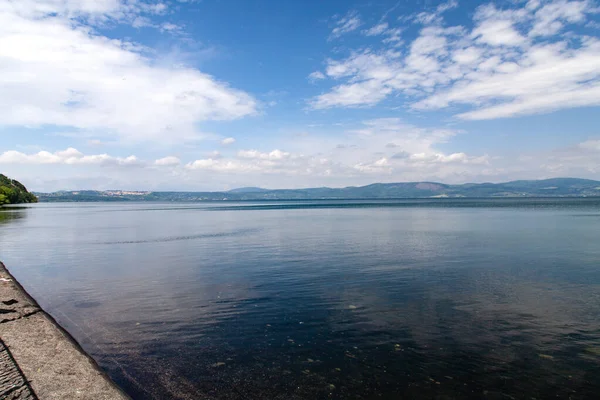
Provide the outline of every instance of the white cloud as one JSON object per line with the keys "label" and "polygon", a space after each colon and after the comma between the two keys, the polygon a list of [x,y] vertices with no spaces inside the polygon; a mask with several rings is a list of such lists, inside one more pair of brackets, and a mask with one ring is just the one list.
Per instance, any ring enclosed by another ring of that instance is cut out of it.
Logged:
{"label": "white cloud", "polygon": [[251,159],[275,160],[279,160],[290,157],[290,153],[286,152],[277,149],[267,153],[262,153],[256,150],[242,150],[238,152],[238,157],[242,158]]}
{"label": "white cloud", "polygon": [[382,22],[368,29],[362,31],[363,35],[368,36],[382,36],[386,37],[381,42],[387,44],[397,47],[401,45],[402,41],[401,34],[403,30],[402,28],[390,28],[388,22]]}
{"label": "white cloud", "polygon": [[[430,172],[435,164],[472,164],[476,158],[460,153],[446,155],[435,148],[437,144],[444,143],[459,132],[446,129],[424,129],[405,124],[397,118],[386,118],[365,121],[353,129],[347,130],[343,146],[324,138],[307,136],[298,138],[292,145],[293,151],[277,149],[268,151],[252,150],[241,150],[232,155],[224,156],[217,152],[207,153],[204,158],[183,163],[176,156],[167,156],[148,163],[133,156],[122,158],[105,154],[93,155],[85,155],[74,148],[70,148],[52,153],[45,151],[31,154],[27,154],[16,151],[10,151],[0,154],[0,163],[8,165],[20,165],[24,164],[37,165],[113,165],[117,166],[134,165],[145,168],[170,167],[180,174],[198,172],[210,172],[224,174],[235,174],[281,176],[325,177],[340,179],[355,179],[363,175],[372,177],[374,173],[380,173],[401,178],[406,171],[426,170]],[[405,157],[397,157],[401,153],[406,153]]]}
{"label": "white cloud", "polygon": [[292,176],[308,180],[359,181],[367,183],[373,180],[398,181],[415,179],[435,175],[447,178],[457,174],[474,173],[480,165],[488,164],[488,156],[470,156],[462,152],[446,154],[435,148],[459,132],[447,129],[424,129],[405,124],[397,118],[384,118],[365,121],[359,126],[346,132],[344,143],[318,137],[306,136],[298,137],[291,146],[294,150],[286,151],[277,149],[272,151],[246,150],[239,151],[234,157],[224,157],[218,160],[211,157],[192,162],[187,165],[188,170],[210,171],[229,175],[234,174],[242,174],[250,176],[269,176],[271,180],[279,177]]}
{"label": "white cloud", "polygon": [[259,165],[247,163],[242,163],[238,161],[227,160],[223,160],[208,158],[210,159],[202,159],[194,161],[186,165],[186,168],[190,170],[202,170],[225,173],[237,173],[260,172],[262,171]]}
{"label": "white cloud", "polygon": [[389,174],[393,172],[393,168],[392,168],[390,163],[386,157],[383,157],[371,163],[361,163],[355,164],[353,168],[361,172],[366,173]]}
{"label": "white cloud", "polygon": [[134,0],[34,0],[22,0],[2,5],[0,10],[18,13],[21,16],[31,19],[42,19],[50,17],[58,17],[79,23],[84,22],[84,24],[105,26],[119,23],[130,24],[134,27],[155,26],[149,18],[156,15],[165,15],[168,11],[168,5],[162,2],[150,2]]}
{"label": "white cloud", "polygon": [[[555,34],[561,30],[566,23],[576,23],[584,21],[586,17],[586,12],[591,6],[590,1],[565,1],[563,0],[546,4],[535,12],[535,22],[533,27],[529,33],[530,36],[545,36]],[[537,8],[533,4],[529,8]]]}
{"label": "white cloud", "polygon": [[476,47],[469,47],[465,48],[458,49],[452,54],[453,59],[457,64],[461,65],[465,64],[470,65],[480,62],[482,57],[482,50]]}
{"label": "white cloud", "polygon": [[544,112],[554,111],[563,108],[571,108],[581,106],[600,105],[600,83],[594,83],[593,86],[586,88],[579,88],[574,85],[566,90],[559,88],[543,93],[533,93],[530,95],[526,95],[519,99],[509,103],[486,107],[478,110],[460,114],[458,116],[463,119],[472,120],[480,120],[500,118]]}
{"label": "white cloud", "polygon": [[388,36],[382,41],[383,43],[388,44],[394,47],[398,47],[402,45],[403,41],[401,37],[402,29],[400,28],[393,28],[395,29],[391,29],[387,30],[384,34]]}
{"label": "white cloud", "polygon": [[343,35],[350,32],[354,31],[360,27],[362,23],[358,15],[355,11],[350,11],[343,17],[337,19],[335,23],[335,27],[332,31],[329,37],[330,40],[338,38]]}
{"label": "white cloud", "polygon": [[474,30],[472,35],[479,41],[494,46],[500,46],[504,45],[511,46],[517,46],[525,43],[527,39],[520,34],[514,27],[512,21],[508,20],[485,20]]}
{"label": "white cloud", "polygon": [[437,6],[433,12],[423,12],[419,13],[411,19],[417,22],[423,24],[438,24],[442,22],[442,14],[449,10],[453,9],[459,6],[457,0],[449,0],[448,2],[442,3]]}
{"label": "white cloud", "polygon": [[198,136],[197,123],[208,120],[223,120],[239,118],[256,112],[257,101],[249,95],[195,69],[183,66],[165,66],[153,62],[152,51],[132,42],[106,38],[93,29],[94,25],[110,23],[132,23],[137,17],[167,12],[164,3],[147,4],[139,1],[125,2],[117,0],[84,1],[47,0],[43,1],[23,0],[0,3],[0,62],[3,74],[0,78],[0,121],[4,126],[33,126],[56,125],[117,136],[130,141],[178,141]]}
{"label": "white cloud", "polygon": [[385,98],[392,92],[392,88],[382,87],[377,82],[371,81],[365,81],[347,85],[341,85],[335,88],[329,93],[324,94],[318,97],[311,105],[317,109],[328,108],[334,106],[360,106],[376,104]]}
{"label": "white cloud", "polygon": [[372,106],[394,95],[414,109],[420,110],[445,108],[455,104],[464,104],[471,108],[457,115],[463,119],[491,119],[546,112],[560,109],[600,104],[600,40],[596,37],[585,36],[573,29],[558,37],[556,33],[572,28],[569,24],[584,24],[596,10],[589,1],[554,0],[536,3],[532,1],[510,9],[499,9],[492,4],[482,5],[475,11],[472,30],[462,26],[445,26],[441,13],[456,6],[454,2],[438,7],[434,13],[417,15],[416,20],[424,25],[419,34],[407,47],[407,52],[397,52],[392,43],[382,49],[363,48],[340,60],[328,59],[324,75],[341,82],[308,102],[312,108],[351,107]]}
{"label": "white cloud", "polygon": [[459,4],[457,0],[450,0],[437,6],[437,12],[440,14],[445,12],[449,10],[457,8]]}
{"label": "white cloud", "polygon": [[446,163],[469,164],[487,164],[489,161],[489,156],[470,157],[466,154],[462,152],[459,153],[454,153],[447,155],[440,153],[434,153],[430,154],[424,153],[418,153],[410,155],[407,159],[411,162],[420,163]]}
{"label": "white cloud", "polygon": [[12,150],[0,154],[0,164],[54,164],[77,165],[95,164],[100,165],[119,165],[123,166],[130,165],[141,165],[141,161],[136,156],[132,155],[124,158],[109,156],[108,154],[86,155],[74,148],[67,148],[66,150],[54,152],[42,151],[32,154],[27,154]]}
{"label": "white cloud", "polygon": [[181,162],[179,158],[172,156],[169,156],[155,160],[154,164],[158,166],[176,166],[180,164]]}
{"label": "white cloud", "polygon": [[572,146],[556,149],[542,153],[532,154],[522,158],[522,160],[517,167],[523,170],[536,171],[540,171],[551,177],[560,176],[568,176],[587,177],[597,180],[600,172],[600,139],[591,139]]}
{"label": "white cloud", "polygon": [[[210,136],[222,153],[194,144],[194,158],[190,158],[190,143],[168,150],[163,158],[153,153],[167,142],[180,143],[202,135],[202,121],[235,119],[254,114],[271,100],[267,94],[261,108],[252,96],[184,64],[167,63],[158,52],[131,41],[108,38],[116,24],[178,32],[183,28],[155,17],[170,15],[170,2],[148,4],[138,0],[25,0],[0,3],[0,125],[36,127],[59,125],[51,130],[78,141],[74,147],[59,151],[42,151],[38,146],[18,147],[0,154],[3,171],[61,190],[63,182],[94,182],[91,171],[96,171],[99,186],[141,189],[150,172],[162,189],[219,189],[226,185],[283,187],[296,186],[337,186],[399,181],[433,180],[455,182],[541,177],[545,174],[589,176],[599,169],[600,142],[595,138],[555,152],[541,153],[529,160],[502,159],[484,154],[472,154],[447,142],[460,132],[450,129],[417,128],[394,118],[370,120],[352,128],[337,126],[330,131],[316,124],[300,136],[285,131],[238,148],[233,137]],[[313,108],[373,106],[383,101],[403,102],[414,110],[433,110],[460,105],[459,119],[489,119],[551,111],[557,109],[600,104],[600,40],[590,27],[591,13],[598,12],[593,1],[512,1],[513,9],[484,4],[464,26],[447,26],[443,14],[456,7],[456,2],[443,3],[432,12],[411,17],[417,24],[417,36],[403,44],[400,35],[405,28],[407,41],[416,26],[390,20],[365,30],[356,11],[336,19],[331,38],[354,32],[353,40],[368,40],[370,45],[347,50],[339,45],[321,69],[310,74],[308,79],[331,87],[309,102]],[[150,154],[137,146],[138,157],[115,150],[120,142],[160,141]],[[96,149],[78,147],[86,143]],[[249,132],[243,143],[253,139]]]}
{"label": "white cloud", "polygon": [[160,25],[160,30],[164,32],[179,33],[182,31],[182,27],[178,25],[168,22],[166,22]]}
{"label": "white cloud", "polygon": [[[445,129],[425,129],[405,124],[395,117],[365,121],[353,129],[346,130],[344,137],[328,138],[324,135],[299,137],[284,150],[251,150],[224,156],[211,153],[198,160],[182,162],[172,155],[153,161],[143,161],[134,156],[118,157],[105,154],[86,155],[73,148],[52,152],[44,151],[28,154],[16,151],[8,151],[0,154],[0,163],[5,174],[17,175],[33,190],[104,189],[119,188],[137,190],[220,190],[237,186],[255,185],[278,188],[361,185],[376,182],[432,181],[455,183],[545,178],[560,176],[574,176],[596,178],[600,170],[600,140],[596,137],[571,146],[543,152],[521,154],[516,151],[503,157],[470,154],[460,151],[442,152],[439,146],[461,132]],[[148,173],[152,173],[152,183],[147,180]],[[79,175],[85,169],[85,175]]]}
{"label": "white cloud", "polygon": [[579,147],[586,150],[599,151],[600,151],[600,140],[589,140],[579,144]]}
{"label": "white cloud", "polygon": [[368,29],[363,31],[363,33],[367,36],[375,36],[380,35],[386,32],[387,31],[389,26],[388,23],[384,22],[376,25]]}
{"label": "white cloud", "polygon": [[311,81],[315,81],[325,79],[326,77],[322,72],[318,71],[315,71],[310,74],[309,73],[308,79]]}

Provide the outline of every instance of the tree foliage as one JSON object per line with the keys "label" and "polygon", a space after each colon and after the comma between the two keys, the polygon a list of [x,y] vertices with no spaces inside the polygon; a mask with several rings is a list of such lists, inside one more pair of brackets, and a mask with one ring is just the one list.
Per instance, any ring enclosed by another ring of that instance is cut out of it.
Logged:
{"label": "tree foliage", "polygon": [[4,175],[0,174],[0,205],[9,204],[30,203],[34,203],[38,201],[37,197],[31,193],[28,192],[24,185],[17,181],[9,178]]}

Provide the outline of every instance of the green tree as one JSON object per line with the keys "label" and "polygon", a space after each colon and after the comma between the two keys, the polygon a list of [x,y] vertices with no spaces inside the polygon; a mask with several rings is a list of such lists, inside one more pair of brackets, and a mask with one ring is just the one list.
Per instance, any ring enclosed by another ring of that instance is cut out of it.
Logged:
{"label": "green tree", "polygon": [[36,196],[28,192],[24,185],[17,181],[9,178],[4,175],[0,174],[0,205],[7,204],[33,203],[38,201]]}

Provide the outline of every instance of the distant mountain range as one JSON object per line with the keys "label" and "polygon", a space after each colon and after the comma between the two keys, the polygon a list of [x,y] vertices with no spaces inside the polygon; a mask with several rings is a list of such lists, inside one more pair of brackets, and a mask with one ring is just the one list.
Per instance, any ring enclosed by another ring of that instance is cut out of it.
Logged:
{"label": "distant mountain range", "polygon": [[35,193],[41,202],[106,201],[209,201],[274,200],[306,200],[329,199],[383,199],[406,198],[457,198],[464,197],[477,198],[500,197],[585,197],[600,196],[600,181],[570,178],[557,178],[544,180],[525,180],[502,183],[488,183],[451,185],[433,182],[379,183],[358,187],[333,188],[281,189],[274,190],[252,187],[236,189],[224,192],[161,192],[116,190],[102,191],[62,191],[50,193]]}
{"label": "distant mountain range", "polygon": [[244,188],[239,188],[228,191],[228,193],[253,193],[266,192],[270,190],[268,189],[267,189],[256,187],[242,187]]}

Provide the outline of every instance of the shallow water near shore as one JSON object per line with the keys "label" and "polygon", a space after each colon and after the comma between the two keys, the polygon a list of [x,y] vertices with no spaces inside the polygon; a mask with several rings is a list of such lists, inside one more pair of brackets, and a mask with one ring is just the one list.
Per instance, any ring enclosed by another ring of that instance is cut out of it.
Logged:
{"label": "shallow water near shore", "polygon": [[442,199],[437,200],[204,203],[73,203],[43,204],[0,210],[0,258],[31,295],[70,332],[120,386],[136,399],[179,398],[183,399],[456,398],[491,399],[596,398],[600,388],[600,199]]}

